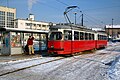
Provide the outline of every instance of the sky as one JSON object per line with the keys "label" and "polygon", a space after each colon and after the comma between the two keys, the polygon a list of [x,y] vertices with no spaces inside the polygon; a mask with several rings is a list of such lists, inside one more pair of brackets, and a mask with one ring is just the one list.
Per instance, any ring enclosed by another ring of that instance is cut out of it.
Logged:
{"label": "sky", "polygon": [[12,8],[16,8],[17,13],[16,17],[18,18],[27,19],[30,13],[35,15],[35,20],[40,21],[48,22],[59,23],[64,23],[66,22],[65,18],[63,14],[66,8],[70,6],[77,6],[77,8],[72,9],[69,13],[68,11],[68,15],[72,23],[74,23],[75,21],[75,15],[74,13],[76,12],[76,23],[79,24],[81,23],[81,14],[83,14],[84,18],[83,16],[84,22],[84,26],[91,27],[103,27],[108,24],[112,24],[112,18],[113,20],[113,24],[115,24],[120,25],[120,0],[0,0],[0,6],[6,6]]}

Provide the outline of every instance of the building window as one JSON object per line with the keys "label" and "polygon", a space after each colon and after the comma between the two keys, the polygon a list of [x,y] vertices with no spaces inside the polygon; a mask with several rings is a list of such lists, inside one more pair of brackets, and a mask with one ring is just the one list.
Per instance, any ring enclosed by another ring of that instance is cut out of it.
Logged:
{"label": "building window", "polygon": [[33,24],[33,26],[36,26],[36,24]]}
{"label": "building window", "polygon": [[40,27],[41,27],[41,24],[36,24]]}
{"label": "building window", "polygon": [[14,17],[14,13],[8,12],[7,11],[7,16],[12,17]]}
{"label": "building window", "polygon": [[5,12],[4,11],[0,11],[0,15],[5,15]]}
{"label": "building window", "polygon": [[15,28],[14,27],[14,13],[8,12],[7,13],[7,27]]}
{"label": "building window", "polygon": [[26,26],[31,26],[31,23],[25,23]]}
{"label": "building window", "polygon": [[42,27],[46,27],[46,25],[42,25]]}
{"label": "building window", "polygon": [[5,20],[5,16],[0,16],[0,21],[3,20]]}

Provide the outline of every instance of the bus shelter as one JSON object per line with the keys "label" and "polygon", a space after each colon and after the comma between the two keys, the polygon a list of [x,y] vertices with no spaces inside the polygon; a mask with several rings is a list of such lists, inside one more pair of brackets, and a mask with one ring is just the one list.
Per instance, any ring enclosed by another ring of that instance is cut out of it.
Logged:
{"label": "bus shelter", "polygon": [[48,33],[50,31],[41,30],[37,30],[25,29],[11,28],[7,28],[3,27],[5,28],[0,28],[0,54],[3,55],[12,55],[21,54],[25,52],[25,47],[27,43],[27,39],[30,38],[28,37],[32,35],[34,38],[33,45],[34,43],[33,47],[34,46],[35,53],[39,53],[43,50],[47,50]]}

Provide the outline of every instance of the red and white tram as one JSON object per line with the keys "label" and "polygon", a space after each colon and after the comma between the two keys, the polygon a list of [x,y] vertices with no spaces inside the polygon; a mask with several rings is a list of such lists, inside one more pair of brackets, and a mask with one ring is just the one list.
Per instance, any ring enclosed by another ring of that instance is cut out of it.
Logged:
{"label": "red and white tram", "polygon": [[97,49],[102,47],[106,47],[107,45],[107,35],[105,33],[93,31],[93,30],[85,28],[83,26],[67,25],[54,25],[56,26],[51,26],[50,29],[50,31],[48,43],[48,53],[63,54],[72,54],[88,50]]}

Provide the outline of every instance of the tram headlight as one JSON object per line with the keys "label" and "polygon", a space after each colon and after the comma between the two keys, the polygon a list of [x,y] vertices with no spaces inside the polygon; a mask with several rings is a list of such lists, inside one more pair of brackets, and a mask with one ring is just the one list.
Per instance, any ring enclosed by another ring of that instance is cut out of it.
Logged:
{"label": "tram headlight", "polygon": [[53,44],[51,47],[52,48],[54,48]]}

